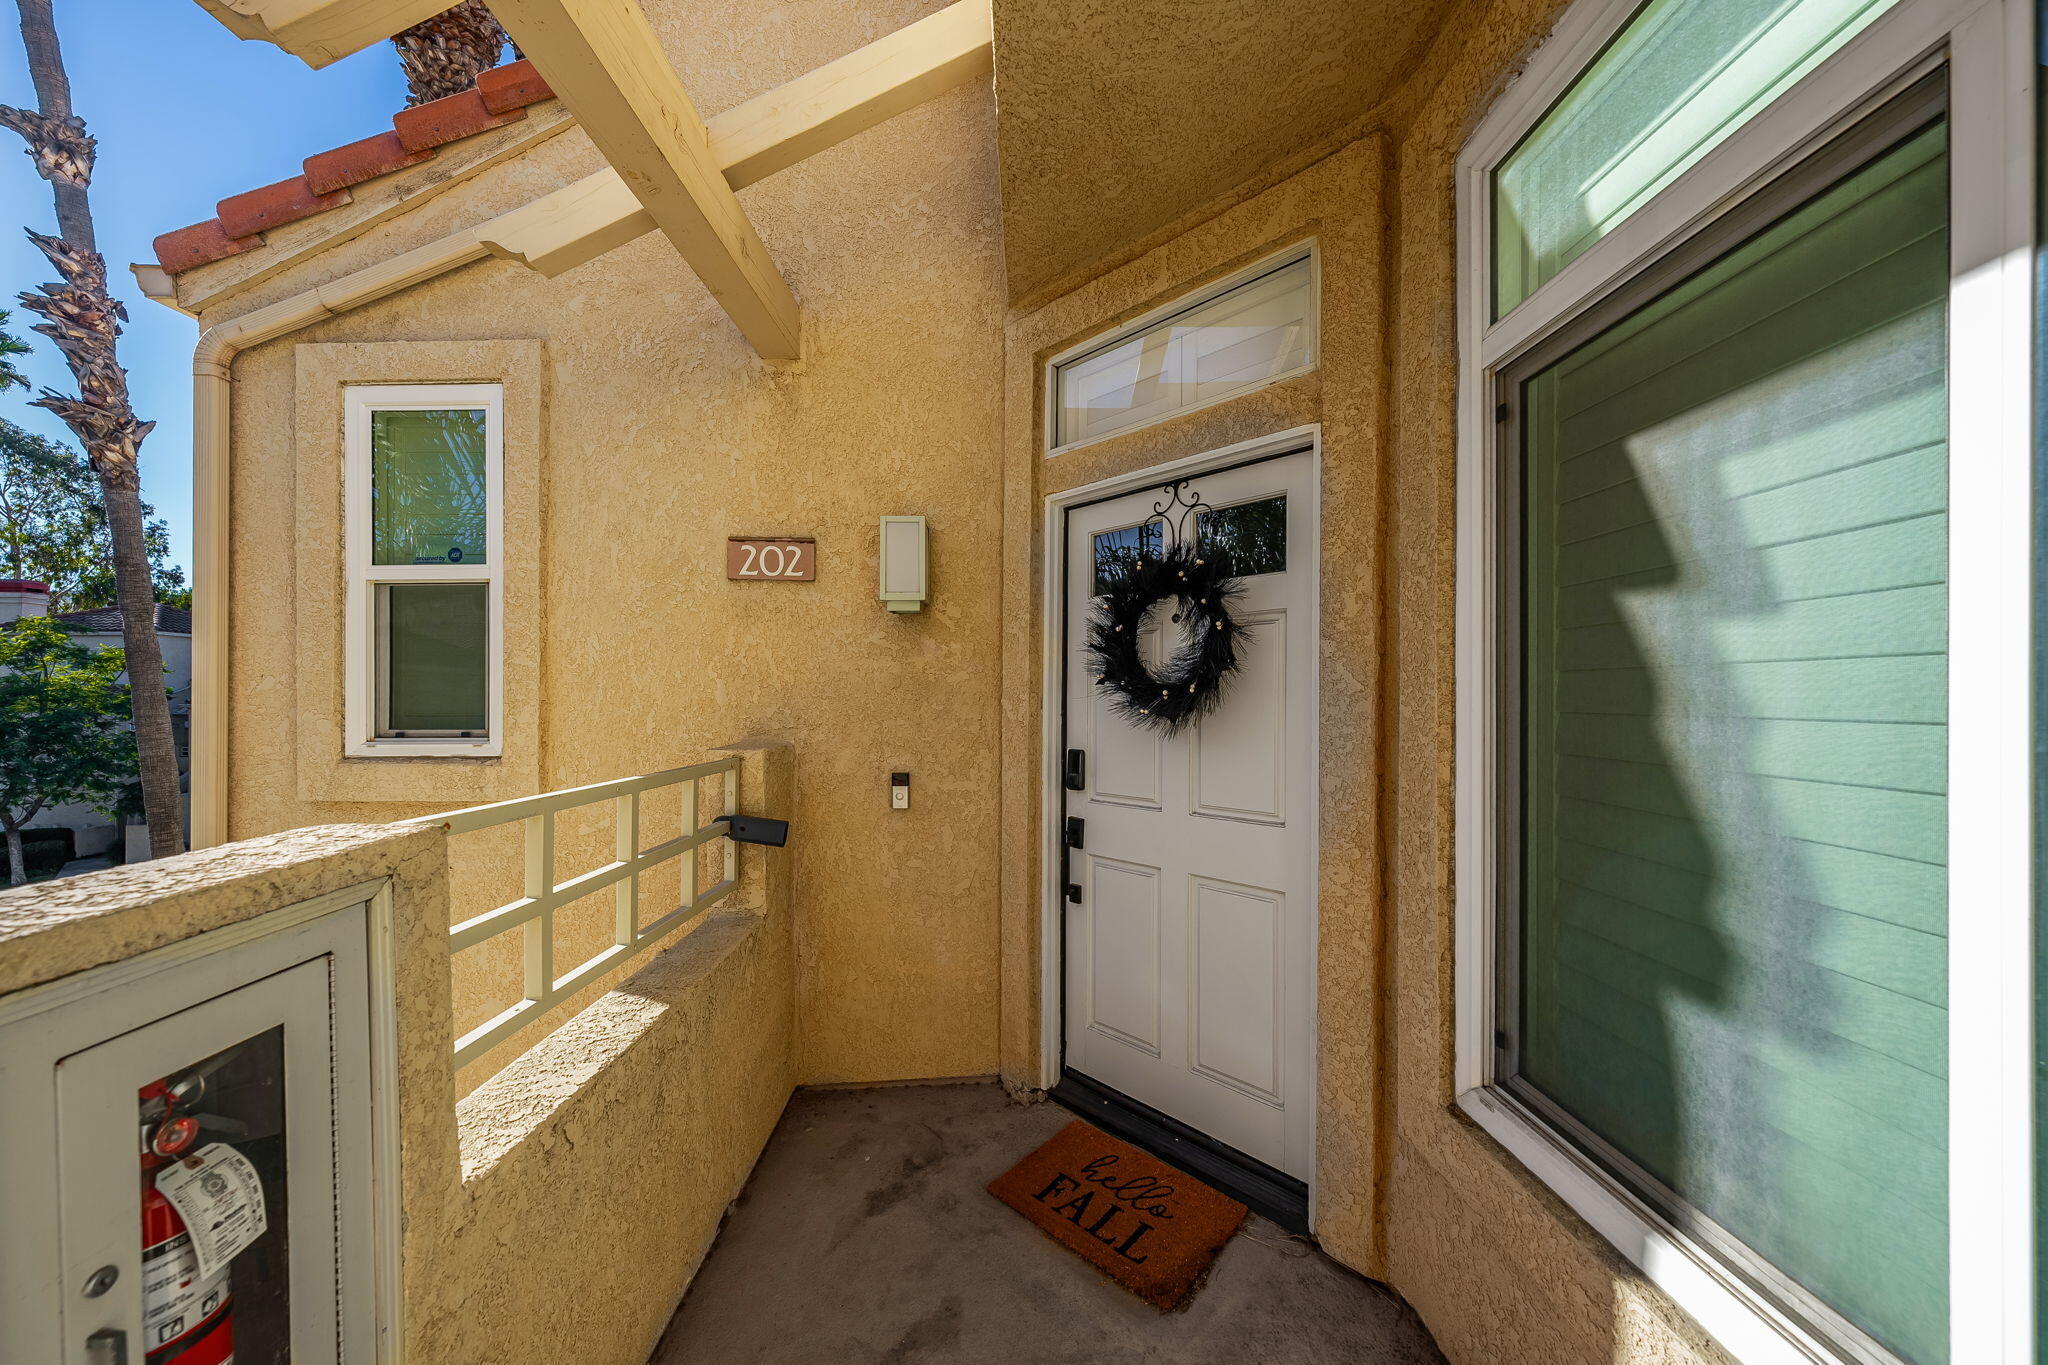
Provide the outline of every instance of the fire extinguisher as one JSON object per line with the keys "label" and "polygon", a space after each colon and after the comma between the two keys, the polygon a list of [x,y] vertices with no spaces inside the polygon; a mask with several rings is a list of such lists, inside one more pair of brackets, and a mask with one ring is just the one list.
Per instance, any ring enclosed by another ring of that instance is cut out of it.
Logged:
{"label": "fire extinguisher", "polygon": [[184,1078],[175,1086],[169,1077],[142,1087],[141,1213],[143,1329],[147,1365],[234,1365],[233,1322],[230,1268],[222,1265],[210,1276],[201,1276],[197,1252],[182,1216],[156,1188],[156,1172],[190,1151],[201,1135],[200,1118],[180,1110],[204,1087],[197,1077]]}

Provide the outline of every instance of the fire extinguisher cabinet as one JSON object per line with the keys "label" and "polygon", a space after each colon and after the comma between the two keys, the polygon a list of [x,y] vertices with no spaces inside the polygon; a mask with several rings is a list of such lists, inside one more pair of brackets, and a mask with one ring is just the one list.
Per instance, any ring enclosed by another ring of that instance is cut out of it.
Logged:
{"label": "fire extinguisher cabinet", "polygon": [[389,1012],[378,1007],[371,973],[387,902],[377,886],[339,892],[0,1000],[0,1206],[0,1361],[103,1365],[366,1365],[395,1360],[387,1306],[390,1267],[377,1245],[397,1225],[390,1199]]}

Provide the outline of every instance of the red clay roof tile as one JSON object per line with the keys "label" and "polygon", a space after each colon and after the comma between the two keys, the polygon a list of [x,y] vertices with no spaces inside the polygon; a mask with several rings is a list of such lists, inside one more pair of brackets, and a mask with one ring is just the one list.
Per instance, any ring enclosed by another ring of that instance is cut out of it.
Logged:
{"label": "red clay roof tile", "polygon": [[263,244],[259,233],[351,201],[348,187],[431,159],[438,147],[524,118],[526,107],[553,98],[553,92],[529,61],[522,60],[484,72],[471,90],[402,111],[394,116],[392,130],[305,158],[300,176],[225,199],[217,205],[217,218],[159,235],[153,244],[160,267],[174,275]]}
{"label": "red clay roof tile", "polygon": [[553,91],[529,59],[521,60],[485,71],[478,76],[475,87],[488,111],[498,114],[525,107],[552,97]]}
{"label": "red clay roof tile", "polygon": [[307,158],[303,164],[305,182],[315,194],[326,194],[431,159],[432,151],[408,152],[395,131],[388,131]]}
{"label": "red clay roof tile", "polygon": [[406,109],[393,117],[393,125],[400,140],[407,150],[416,152],[434,148],[525,117],[524,107],[495,115],[486,108],[478,91],[473,87],[467,91]]}
{"label": "red clay roof tile", "polygon": [[300,175],[219,201],[216,207],[220,224],[229,237],[244,237],[313,215],[325,209],[349,202],[346,189],[327,194],[316,194],[304,177]]}
{"label": "red clay roof tile", "polygon": [[234,255],[262,244],[260,237],[231,238],[225,231],[219,219],[214,218],[160,235],[154,239],[153,248],[161,268],[173,274]]}

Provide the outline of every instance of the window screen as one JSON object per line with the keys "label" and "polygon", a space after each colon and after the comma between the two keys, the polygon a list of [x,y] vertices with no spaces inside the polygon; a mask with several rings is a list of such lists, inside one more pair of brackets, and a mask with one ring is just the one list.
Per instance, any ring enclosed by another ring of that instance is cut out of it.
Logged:
{"label": "window screen", "polygon": [[1946,1360],[1946,204],[1945,132],[1938,123],[1917,133],[1661,297],[1521,382],[1521,808],[1512,1087],[1547,1111],[1652,1198],[1735,1239],[1892,1350],[1922,1365]]}
{"label": "window screen", "polygon": [[1494,317],[1503,316],[1888,8],[1892,0],[1650,0],[1495,173]]}
{"label": "window screen", "polygon": [[1315,363],[1313,272],[1310,258],[1304,256],[1139,331],[1054,367],[1056,410],[1052,444],[1057,448],[1162,419],[1179,412],[1305,369]]}
{"label": "window screen", "polygon": [[378,733],[389,737],[481,735],[488,727],[488,585],[424,583],[387,584],[378,590],[382,653],[380,677],[382,717]]}

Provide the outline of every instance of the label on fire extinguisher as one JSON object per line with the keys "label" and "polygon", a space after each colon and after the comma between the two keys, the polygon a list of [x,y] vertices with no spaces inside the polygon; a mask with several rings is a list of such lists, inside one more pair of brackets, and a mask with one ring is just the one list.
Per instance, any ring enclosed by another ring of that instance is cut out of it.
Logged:
{"label": "label on fire extinguisher", "polygon": [[174,1206],[189,1230],[201,1277],[211,1277],[263,1234],[268,1225],[260,1177],[248,1159],[226,1144],[214,1143],[163,1169],[156,1177],[156,1189]]}
{"label": "label on fire extinguisher", "polygon": [[185,1335],[213,1316],[228,1299],[231,1278],[225,1266],[212,1275],[203,1274],[190,1235],[181,1231],[165,1241],[144,1250],[142,1266],[143,1331],[146,1347],[152,1351]]}

